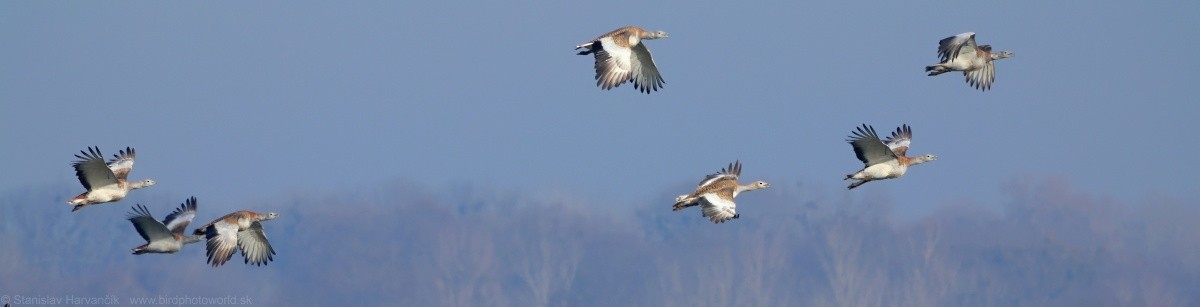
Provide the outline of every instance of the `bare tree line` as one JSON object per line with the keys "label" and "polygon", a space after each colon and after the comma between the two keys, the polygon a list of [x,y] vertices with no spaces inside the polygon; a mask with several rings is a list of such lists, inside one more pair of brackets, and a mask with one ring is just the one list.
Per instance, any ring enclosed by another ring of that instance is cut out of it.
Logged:
{"label": "bare tree line", "polygon": [[[568,306],[591,305],[664,306],[797,305],[824,306],[970,306],[1089,305],[1185,306],[1200,303],[1200,293],[1193,291],[1200,282],[1200,213],[1189,201],[1152,198],[1138,204],[1121,204],[1081,193],[1056,180],[1018,181],[1002,187],[1009,198],[998,211],[969,204],[950,204],[928,216],[903,222],[892,217],[894,201],[867,192],[829,200],[823,191],[779,184],[778,191],[746,198],[741,220],[716,226],[694,215],[670,212],[669,202],[626,204],[547,197],[461,185],[437,193],[402,182],[352,194],[287,200],[271,205],[283,214],[270,230],[280,255],[269,267],[225,267],[214,270],[203,265],[203,249],[190,247],[176,255],[134,256],[127,254],[138,238],[122,217],[127,208],[105,208],[85,217],[68,215],[56,204],[65,187],[10,191],[0,206],[0,270],[0,294],[83,295],[229,294],[254,296],[256,301],[283,304],[384,303],[455,306]],[[159,194],[143,201],[150,204],[171,204],[178,201]],[[398,202],[396,193],[413,196]]]}

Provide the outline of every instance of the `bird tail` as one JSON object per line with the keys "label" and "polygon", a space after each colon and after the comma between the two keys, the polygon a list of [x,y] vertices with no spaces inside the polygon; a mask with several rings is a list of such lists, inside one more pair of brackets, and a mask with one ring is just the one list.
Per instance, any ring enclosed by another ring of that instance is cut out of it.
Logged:
{"label": "bird tail", "polygon": [[946,72],[950,70],[944,68],[943,66],[937,65],[932,65],[930,66],[926,66],[925,69],[926,72],[929,72],[928,76],[935,76]]}
{"label": "bird tail", "polygon": [[594,48],[594,42],[590,42],[585,44],[579,45],[575,47],[575,50],[584,49],[586,49],[577,53],[579,55],[587,55],[595,52],[597,48]]}
{"label": "bird tail", "polygon": [[73,205],[78,205],[83,203],[87,201],[87,192],[79,194],[71,199],[69,199],[67,203]]}
{"label": "bird tail", "polygon": [[689,199],[688,195],[680,195],[675,199],[675,203],[672,210],[675,211],[681,210],[688,207],[695,205],[695,199],[693,198]]}

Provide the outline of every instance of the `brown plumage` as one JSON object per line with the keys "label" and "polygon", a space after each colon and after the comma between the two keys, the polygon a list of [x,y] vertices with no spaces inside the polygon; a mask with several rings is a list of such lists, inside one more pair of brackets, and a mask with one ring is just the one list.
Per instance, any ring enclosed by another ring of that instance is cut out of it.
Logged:
{"label": "brown plumage", "polygon": [[582,55],[593,54],[595,59],[594,68],[596,72],[595,78],[599,87],[605,90],[609,90],[626,82],[632,82],[635,89],[648,94],[661,88],[665,83],[651,55],[643,41],[669,37],[667,33],[663,31],[650,32],[635,26],[627,26],[615,30],[576,46],[576,50],[585,49],[577,54]]}
{"label": "brown plumage", "polygon": [[248,211],[238,211],[226,215],[200,227],[193,231],[195,235],[205,235],[207,242],[207,252],[208,262],[214,267],[220,266],[230,259],[235,250],[241,250],[245,263],[258,266],[264,265],[273,260],[274,251],[268,240],[260,222],[277,218],[277,214],[273,212],[264,214]]}
{"label": "brown plumage", "polygon": [[717,173],[708,175],[700,183],[695,191],[691,194],[678,196],[673,207],[673,211],[678,211],[696,205],[701,205],[702,215],[715,223],[720,223],[741,217],[736,211],[735,197],[742,192],[770,187],[765,181],[759,181],[746,185],[740,185],[737,181],[741,172],[741,166],[740,161],[735,161]]}

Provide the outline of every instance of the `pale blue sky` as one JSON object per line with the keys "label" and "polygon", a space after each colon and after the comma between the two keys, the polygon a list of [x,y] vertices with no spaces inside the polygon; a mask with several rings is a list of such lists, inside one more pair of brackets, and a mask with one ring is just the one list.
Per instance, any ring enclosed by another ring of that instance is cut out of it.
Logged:
{"label": "pale blue sky", "polygon": [[[545,305],[846,305],[845,299],[917,305],[1171,305],[1200,301],[1187,287],[1200,279],[1195,201],[1200,197],[1194,160],[1200,61],[1183,54],[1200,48],[1198,1],[1081,2],[633,1],[606,2],[302,1],[108,2],[0,1],[0,158],[0,266],[0,289],[0,296],[118,295],[122,300],[142,296],[248,295],[257,304]],[[197,225],[234,210],[278,211],[282,217],[263,225],[279,254],[267,268],[233,261],[215,270],[204,263],[204,246],[195,244],[174,255],[128,255],[141,241],[124,217],[130,206],[143,203],[158,218],[192,194],[200,199]],[[591,57],[576,56],[573,46],[625,24],[670,32],[671,38],[647,42],[667,83],[650,96],[627,85],[605,92],[594,85]],[[842,177],[863,167],[843,139],[863,122],[887,132],[906,122],[914,129],[913,154],[936,153],[940,160],[914,168],[903,179],[874,182],[848,192]],[[71,212],[65,200],[83,191],[70,168],[75,153],[95,144],[108,156],[126,146],[137,147],[139,158],[132,177],[159,181],[122,201]],[[740,220],[714,226],[696,212],[670,212],[671,199],[732,160],[742,160],[746,180],[769,180],[773,188],[739,196]],[[957,73],[927,78],[922,67],[936,62],[937,40],[966,31],[1015,57],[998,62],[996,83],[988,93],[969,88]],[[926,301],[914,296],[924,284],[950,290]]]}
{"label": "pale blue sky", "polygon": [[[610,6],[557,1],[517,2],[57,2],[37,1],[0,3],[0,140],[7,163],[0,187],[7,189],[49,185],[79,187],[69,166],[75,152],[98,144],[107,156],[123,146],[136,146],[140,156],[132,177],[158,179],[154,192],[177,196],[198,195],[218,210],[237,209],[227,204],[268,199],[298,192],[350,192],[398,179],[438,187],[460,182],[607,199],[620,206],[684,192],[701,177],[738,158],[745,164],[744,177],[788,185],[800,183],[844,194],[843,176],[861,167],[844,139],[855,126],[866,122],[885,132],[905,122],[914,128],[913,153],[937,153],[941,160],[915,168],[903,179],[871,183],[848,193],[888,193],[903,215],[955,202],[996,203],[999,184],[1028,175],[1066,178],[1083,191],[1135,202],[1151,194],[1194,199],[1199,168],[1193,161],[1199,61],[1182,54],[1198,48],[1200,5],[1194,1],[1110,2],[1006,1],[1002,3],[890,2],[844,2],[616,1]],[[574,45],[625,24],[671,32],[671,38],[647,42],[668,84],[652,95],[639,94],[628,85],[604,92],[594,86],[591,58],[574,55]],[[934,63],[937,40],[965,31],[977,32],[979,41],[1016,54],[998,63],[996,85],[987,93],[969,88],[956,73],[927,78],[921,67]]]}

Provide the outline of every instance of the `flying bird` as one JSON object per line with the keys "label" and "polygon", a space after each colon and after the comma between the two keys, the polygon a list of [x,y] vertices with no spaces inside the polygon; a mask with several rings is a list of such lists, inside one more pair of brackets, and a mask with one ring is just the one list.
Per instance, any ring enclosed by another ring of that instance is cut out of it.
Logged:
{"label": "flying bird", "polygon": [[204,235],[207,240],[207,252],[208,262],[214,267],[220,266],[230,259],[236,248],[240,249],[245,263],[259,266],[264,265],[273,260],[274,251],[263,230],[261,222],[274,219],[279,215],[273,212],[264,214],[244,210],[228,214],[196,229],[193,235]]}
{"label": "flying bird", "polygon": [[854,174],[846,175],[845,180],[853,179],[859,180],[849,185],[848,189],[852,189],[870,181],[886,179],[899,178],[905,174],[909,166],[936,160],[936,155],[928,154],[917,157],[911,157],[905,156],[911,143],[912,132],[908,125],[902,125],[885,140],[880,140],[873,127],[864,124],[853,132],[847,141],[853,148],[858,159],[864,163],[865,167]]}
{"label": "flying bird", "polygon": [[136,255],[147,253],[177,253],[184,245],[198,242],[204,239],[204,235],[192,235],[188,236],[184,234],[186,228],[196,215],[197,205],[197,199],[193,196],[185,201],[181,206],[167,216],[160,222],[154,219],[147,208],[139,204],[133,208],[127,219],[131,222],[139,234],[147,243],[132,249],[132,253]]}
{"label": "flying bird", "polygon": [[81,151],[81,155],[75,155],[79,160],[72,165],[76,172],[76,176],[87,191],[69,200],[68,204],[75,205],[71,211],[77,211],[86,206],[95,204],[119,201],[125,197],[129,191],[154,185],[156,181],[148,179],[130,182],[126,179],[132,170],[136,154],[133,148],[128,147],[114,155],[114,159],[106,164],[98,147],[89,147],[87,151]]}
{"label": "flying bird", "polygon": [[976,45],[975,32],[967,32],[954,36],[945,38],[939,41],[938,54],[940,58],[940,63],[934,65],[926,66],[925,71],[929,73],[928,76],[933,76],[952,71],[962,71],[967,83],[971,86],[982,91],[989,90],[995,78],[994,61],[1001,59],[1012,57],[1013,53],[1008,50],[993,54],[991,45]]}
{"label": "flying bird", "polygon": [[582,55],[594,54],[597,86],[605,90],[609,90],[626,82],[633,83],[634,88],[647,94],[662,88],[665,83],[643,41],[668,37],[668,32],[658,31],[651,32],[635,26],[629,26],[620,28],[579,45],[575,49],[585,49],[577,54]]}
{"label": "flying bird", "polygon": [[764,181],[757,181],[743,186],[737,182],[741,172],[741,165],[739,160],[718,172],[707,176],[700,183],[693,193],[676,197],[673,211],[678,211],[699,204],[702,210],[702,215],[715,223],[722,223],[729,220],[741,217],[736,211],[735,197],[742,192],[768,188],[769,184]]}

